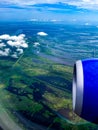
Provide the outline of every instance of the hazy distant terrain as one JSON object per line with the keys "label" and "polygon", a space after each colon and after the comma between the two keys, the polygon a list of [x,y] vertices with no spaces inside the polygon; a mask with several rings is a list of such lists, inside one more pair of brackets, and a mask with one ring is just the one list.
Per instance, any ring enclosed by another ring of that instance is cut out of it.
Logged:
{"label": "hazy distant terrain", "polygon": [[[1,98],[0,98],[2,113],[1,111],[0,119],[2,120],[6,111],[11,118],[11,119],[23,129],[30,130],[67,130],[98,129],[95,125],[87,122],[81,119],[73,113],[72,108],[72,82],[73,66],[76,60],[87,58],[96,57],[98,56],[98,50],[97,52],[98,42],[98,28],[95,26],[86,26],[80,25],[82,26],[60,24],[48,23],[20,22],[16,23],[12,23],[0,23],[0,84],[0,92]],[[16,125],[12,122],[13,127]],[[7,121],[9,117],[6,117]]]}

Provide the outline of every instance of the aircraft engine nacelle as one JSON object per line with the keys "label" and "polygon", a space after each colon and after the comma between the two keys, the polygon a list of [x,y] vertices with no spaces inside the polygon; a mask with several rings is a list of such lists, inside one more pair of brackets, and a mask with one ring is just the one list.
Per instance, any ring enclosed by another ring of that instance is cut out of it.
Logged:
{"label": "aircraft engine nacelle", "polygon": [[73,108],[74,112],[80,116],[81,117],[85,119],[94,123],[97,123],[98,125],[98,59],[89,59],[85,60],[80,61],[82,60],[80,60],[75,63],[74,68],[73,85]]}

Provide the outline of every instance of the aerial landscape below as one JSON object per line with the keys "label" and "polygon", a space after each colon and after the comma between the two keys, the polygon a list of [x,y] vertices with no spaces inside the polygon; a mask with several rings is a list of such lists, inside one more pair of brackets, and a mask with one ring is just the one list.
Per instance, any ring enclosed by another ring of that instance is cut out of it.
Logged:
{"label": "aerial landscape below", "polygon": [[[98,29],[96,26],[88,25],[73,25],[55,22],[35,22],[29,21],[27,22],[1,22],[0,25],[0,86],[0,111],[1,109],[0,119],[1,123],[0,126],[9,130],[26,130],[81,130],[92,129],[90,130],[98,129],[97,125],[88,122],[80,118],[73,112],[72,107],[72,84],[73,68],[75,61],[81,59],[94,57],[94,58],[98,57],[97,45],[98,39]],[[8,126],[9,121],[13,122]],[[4,121],[6,117],[6,122]]]}

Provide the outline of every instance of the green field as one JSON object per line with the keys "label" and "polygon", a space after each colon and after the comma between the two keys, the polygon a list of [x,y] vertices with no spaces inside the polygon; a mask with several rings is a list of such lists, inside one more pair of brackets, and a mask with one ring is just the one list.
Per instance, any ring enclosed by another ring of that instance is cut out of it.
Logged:
{"label": "green field", "polygon": [[[92,58],[97,58],[98,56],[97,48],[98,36],[98,26],[70,25],[66,25],[66,23],[46,22],[35,22],[31,21],[21,22],[16,22],[1,22],[0,25],[0,130],[2,126],[3,130],[98,130],[98,126],[82,119],[73,112],[72,107],[72,86],[73,68],[74,62],[81,59]],[[39,31],[48,34],[45,36],[38,35]],[[23,47],[23,43],[25,43],[25,47]]]}
{"label": "green field", "polygon": [[[10,58],[3,58],[5,57],[0,58],[0,93],[1,99],[0,97],[1,105],[1,118],[5,115],[4,112],[7,112],[10,117],[18,124],[23,128],[21,129],[26,129],[25,124],[22,123],[21,118],[24,118],[24,120],[33,122],[42,126],[45,126],[47,130],[52,130],[50,129],[59,130],[85,130],[90,129],[92,130],[97,129],[96,125],[91,124],[85,121],[74,114],[72,108],[72,79],[73,67],[62,64],[56,63],[46,58],[33,54],[30,53],[31,51],[29,47],[22,56],[17,60]],[[26,128],[29,129],[29,127]]]}

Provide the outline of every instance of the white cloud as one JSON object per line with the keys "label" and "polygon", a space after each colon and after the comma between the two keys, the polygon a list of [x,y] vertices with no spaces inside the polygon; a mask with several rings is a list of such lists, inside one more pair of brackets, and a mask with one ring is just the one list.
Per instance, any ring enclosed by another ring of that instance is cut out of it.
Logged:
{"label": "white cloud", "polygon": [[11,57],[16,58],[18,58],[17,53],[15,53],[11,55]]}
{"label": "white cloud", "polygon": [[10,36],[6,34],[2,35],[0,35],[0,40],[9,40]]}
{"label": "white cloud", "polygon": [[[25,0],[4,0],[0,1],[0,2],[4,3],[8,3],[13,4],[25,6],[23,5],[31,5],[45,3],[51,3],[62,2],[59,0],[27,0],[29,1]],[[61,0],[63,1],[65,0]]]}
{"label": "white cloud", "polygon": [[34,21],[38,21],[38,19],[31,19],[29,20],[33,22]]}
{"label": "white cloud", "polygon": [[13,47],[16,46],[16,47],[20,46],[20,42],[7,41],[7,44]]}
{"label": "white cloud", "polygon": [[33,43],[34,45],[32,46],[36,47],[40,45],[40,43],[38,42]]}
{"label": "white cloud", "polygon": [[13,41],[7,41],[7,44],[13,47],[20,47],[27,48],[28,47],[27,43],[26,43],[23,41],[15,41],[17,42]]}
{"label": "white cloud", "polygon": [[10,4],[24,7],[31,5],[40,4],[47,3],[51,4],[60,3],[64,3],[69,5],[73,5],[79,7],[79,8],[90,9],[98,10],[98,0],[27,0],[29,1],[25,0],[1,0],[0,3],[0,4],[4,3],[2,4],[8,4],[6,5]]}
{"label": "white cloud", "polygon": [[90,4],[98,4],[98,0],[83,0],[83,2]]}
{"label": "white cloud", "polygon": [[5,51],[8,55],[10,53],[10,49],[8,48],[6,48]]}
{"label": "white cloud", "polygon": [[11,36],[7,34],[2,34],[4,35],[0,35],[0,41],[3,40],[12,40],[17,41],[24,40],[25,36],[25,34],[21,34],[17,36]]}
{"label": "white cloud", "polygon": [[[7,44],[14,47],[20,47],[27,48],[28,46],[28,45],[25,41],[25,35],[23,34],[18,35],[20,36],[11,36],[7,34],[3,34],[5,35],[0,35],[0,40],[2,41],[3,40],[7,40]],[[0,44],[0,46],[4,46],[4,44]]]}
{"label": "white cloud", "polygon": [[28,44],[24,42],[24,43],[21,44],[21,47],[26,48],[28,48]]}
{"label": "white cloud", "polygon": [[24,34],[21,34],[17,36],[11,36],[7,34],[3,34],[5,35],[0,35],[0,56],[10,56],[14,58],[18,58],[20,54],[21,55],[23,52],[23,48],[28,48],[28,44],[26,43],[25,36]]}
{"label": "white cloud", "polygon": [[17,52],[18,50],[19,54],[22,54],[23,53],[23,49],[19,49],[18,47]]}
{"label": "white cloud", "polygon": [[94,10],[98,10],[98,0],[81,0],[77,1],[75,0],[71,1],[65,0],[65,2],[63,3],[70,5],[77,6],[78,8],[89,9]]}
{"label": "white cloud", "polygon": [[52,19],[51,22],[57,22],[57,20],[56,19]]}
{"label": "white cloud", "polygon": [[48,34],[44,32],[38,32],[37,35],[43,36],[47,36]]}
{"label": "white cloud", "polygon": [[96,7],[96,3],[98,6],[98,0],[27,0],[29,1],[25,0],[1,0],[0,3],[14,4],[17,5],[24,6],[38,4],[47,3],[51,4],[61,2],[59,3],[64,3],[78,6],[84,6],[85,7],[91,5],[95,5]]}
{"label": "white cloud", "polygon": [[0,50],[0,56],[8,56],[9,55],[8,52]]}
{"label": "white cloud", "polygon": [[86,26],[91,25],[89,23],[85,23]]}
{"label": "white cloud", "polygon": [[4,44],[4,43],[0,43],[0,48],[7,46]]}

